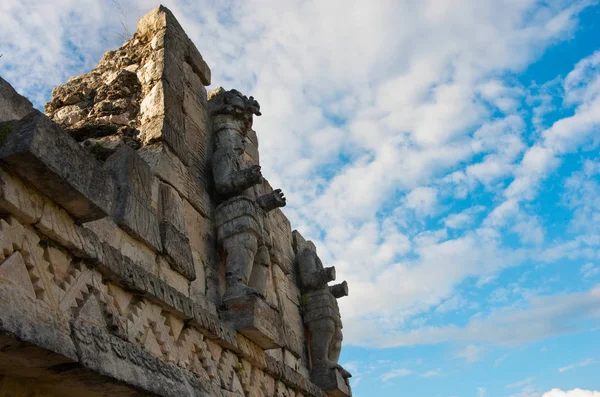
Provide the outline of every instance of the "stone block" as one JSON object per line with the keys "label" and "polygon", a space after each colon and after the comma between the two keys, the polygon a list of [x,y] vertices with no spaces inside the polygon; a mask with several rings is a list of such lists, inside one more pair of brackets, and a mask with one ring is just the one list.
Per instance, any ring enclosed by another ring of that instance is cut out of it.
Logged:
{"label": "stone block", "polygon": [[44,206],[42,215],[36,226],[40,231],[63,246],[75,251],[83,251],[83,246],[82,237],[80,232],[81,228],[77,225],[65,210],[61,208],[51,201],[47,200]]}
{"label": "stone block", "polygon": [[163,253],[169,256],[173,269],[181,274],[189,280],[196,280],[196,269],[189,240],[185,233],[185,227],[183,201],[175,189],[167,184],[161,183],[159,188],[160,228],[160,232],[163,249]]}
{"label": "stone block", "polygon": [[[211,73],[210,69],[193,43],[187,36],[175,17],[167,8],[161,5],[150,12],[140,19],[137,24],[138,34],[152,36],[164,29],[169,35],[163,38],[164,42],[160,44],[156,44],[157,49],[163,46],[167,48],[174,47],[182,51],[187,61],[206,87],[211,83]],[[177,41],[174,43],[168,42],[171,40]]]}
{"label": "stone block", "polygon": [[216,250],[216,235],[212,221],[198,212],[187,200],[183,200],[184,217],[185,233],[190,240],[193,249],[197,251],[201,256],[204,263],[210,262],[210,253]]}
{"label": "stone block", "polygon": [[284,338],[286,347],[299,357],[303,356],[304,346],[304,326],[299,306],[298,296],[300,293],[298,288],[280,268],[276,266],[273,269],[275,284],[279,300],[279,305],[283,327]]}
{"label": "stone block", "polygon": [[160,234],[164,253],[169,256],[172,268],[189,280],[192,281],[196,279],[196,273],[189,240],[183,233],[178,230],[168,221],[160,221]]}
{"label": "stone block", "polygon": [[172,269],[172,266],[168,263],[167,259],[159,255],[157,258],[157,272],[160,279],[176,289],[179,292],[187,296],[189,295],[189,291],[190,283],[185,277],[178,272]]}
{"label": "stone block", "polygon": [[326,392],[328,397],[348,397],[352,396],[351,390],[347,380],[342,375],[342,371],[337,368],[326,368],[328,369],[318,370],[313,369],[311,373],[311,381],[316,385],[322,388]]}
{"label": "stone block", "polygon": [[26,186],[18,178],[11,176],[0,168],[0,213],[10,213],[15,215],[22,221],[29,224],[38,222],[42,215],[44,204],[44,198]]}
{"label": "stone block", "polygon": [[293,248],[293,240],[291,228],[289,221],[280,209],[276,209],[268,213],[268,219],[270,227],[272,242],[272,247],[270,251],[271,257],[271,261],[282,269],[286,274],[294,276],[294,268],[295,254]]}
{"label": "stone block", "polygon": [[159,188],[159,209],[160,207],[159,215],[161,222],[168,221],[174,228],[185,235],[184,209],[183,201],[175,189],[171,186],[164,183],[160,183]]}
{"label": "stone block", "polygon": [[18,94],[14,89],[7,81],[0,77],[0,122],[2,122],[21,119],[34,110],[32,103],[26,98]]}
{"label": "stone block", "polygon": [[192,248],[192,258],[193,258],[196,275],[196,279],[190,284],[190,296],[192,299],[196,299],[196,297],[200,297],[204,298],[206,295],[206,274],[204,262],[200,253]]}
{"label": "stone block", "polygon": [[253,129],[250,129],[246,138],[245,147],[245,151],[252,161],[253,164],[260,164],[259,157],[258,143],[258,139],[256,133]]}
{"label": "stone block", "polygon": [[190,45],[188,49],[187,60],[190,65],[192,69],[200,78],[202,82],[205,86],[209,86],[211,83],[211,71],[198,50],[190,40]]}
{"label": "stone block", "polygon": [[152,205],[152,188],[154,177],[151,169],[138,155],[133,149],[123,146],[105,162],[105,169],[110,171],[115,181],[116,189],[116,195],[112,211],[112,217],[116,224],[134,236],[140,239],[158,251],[162,251],[157,215]]}
{"label": "stone block", "polygon": [[215,340],[213,341],[223,347],[239,353],[240,349],[238,343],[235,329],[232,328],[223,323],[218,317],[209,310],[199,305],[194,305],[194,315],[191,323],[195,326],[207,337]]}
{"label": "stone block", "polygon": [[250,340],[242,335],[238,333],[237,335],[237,344],[240,350],[242,357],[246,358],[248,361],[259,368],[264,369],[266,368],[265,353],[260,346]]}
{"label": "stone block", "polygon": [[184,82],[189,90],[195,95],[198,95],[202,104],[206,107],[208,101],[206,88],[202,82],[200,78],[194,71],[188,62],[179,63],[183,72]]}
{"label": "stone block", "polygon": [[139,128],[140,132],[140,138],[144,144],[149,144],[156,141],[163,141],[169,145],[175,153],[185,165],[189,165],[190,147],[187,141],[186,136],[183,106],[183,98],[182,93],[177,91],[172,84],[167,83],[165,80],[159,80],[143,100],[140,105],[141,123]]}
{"label": "stone block", "polygon": [[160,179],[174,187],[184,199],[188,200],[191,205],[200,213],[204,216],[210,218],[211,210],[211,206],[210,197],[205,187],[191,174],[189,170],[173,152],[167,146],[160,142],[148,145],[137,151],[140,155],[150,166],[155,175]]}
{"label": "stone block", "polygon": [[114,221],[109,218],[102,219],[84,224],[84,228],[91,230],[100,241],[104,242],[119,250],[125,256],[129,258],[134,262],[150,272],[154,272],[156,253],[152,248],[142,241],[134,237],[116,225]]}
{"label": "stone block", "polygon": [[220,315],[223,321],[263,348],[264,349],[270,349],[282,346],[280,331],[281,329],[281,323],[279,313],[258,296],[250,295],[229,299],[220,312]]}
{"label": "stone block", "polygon": [[19,176],[28,182],[42,193],[52,198],[78,220],[82,222],[103,218],[111,212],[115,188],[109,173],[84,149],[55,123],[38,111],[33,111],[20,120],[0,128],[8,128],[0,149],[0,159]]}
{"label": "stone block", "polygon": [[187,140],[190,147],[195,149],[191,151],[190,160],[190,171],[194,177],[200,181],[201,185],[206,187],[212,184],[211,158],[212,152],[212,139],[209,133],[210,130],[206,123],[198,123],[194,121],[186,114],[186,126]]}

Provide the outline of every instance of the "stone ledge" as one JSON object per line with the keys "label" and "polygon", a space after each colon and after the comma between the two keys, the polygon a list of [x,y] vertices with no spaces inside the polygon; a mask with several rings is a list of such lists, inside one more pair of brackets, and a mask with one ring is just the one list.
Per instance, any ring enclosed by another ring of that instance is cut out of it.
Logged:
{"label": "stone ledge", "polygon": [[318,387],[295,371],[290,367],[272,357],[273,356],[266,355],[267,372],[273,376],[276,380],[280,380],[289,387],[300,389],[305,391],[314,396],[325,397],[325,393]]}
{"label": "stone ledge", "polygon": [[70,136],[55,123],[38,111],[33,111],[20,120],[5,125],[10,131],[0,146],[0,159],[16,173],[45,195],[51,197],[81,223],[102,218],[110,214],[115,187],[109,173]]}
{"label": "stone ledge", "polygon": [[26,98],[18,94],[14,89],[7,81],[0,77],[0,122],[2,122],[21,119],[34,110],[32,103]]}
{"label": "stone ledge", "polygon": [[168,397],[173,396],[207,397],[219,395],[214,385],[201,379],[180,367],[163,361],[153,355],[144,349],[110,334],[96,327],[90,327],[80,324],[72,324],[72,337],[77,349],[78,361],[84,366],[101,374],[122,382],[133,385],[145,391]]}
{"label": "stone ledge", "polygon": [[214,385],[199,378],[190,372],[175,365],[164,362],[144,349],[111,334],[97,327],[86,325],[79,321],[71,321],[70,330],[57,331],[65,328],[60,324],[44,324],[31,318],[25,312],[13,313],[14,305],[1,305],[0,313],[0,335],[7,340],[14,340],[22,350],[27,343],[35,346],[50,352],[37,354],[39,360],[35,364],[38,368],[46,365],[49,370],[61,373],[68,372],[81,372],[80,368],[92,370],[110,379],[97,379],[94,383],[106,383],[106,385],[122,384],[139,389],[139,391],[167,397],[209,397],[221,395]]}
{"label": "stone ledge", "polygon": [[260,297],[253,295],[230,299],[225,303],[220,311],[220,315],[224,322],[260,346],[264,349],[269,349],[278,348],[282,346],[280,331],[282,329],[279,314]]}

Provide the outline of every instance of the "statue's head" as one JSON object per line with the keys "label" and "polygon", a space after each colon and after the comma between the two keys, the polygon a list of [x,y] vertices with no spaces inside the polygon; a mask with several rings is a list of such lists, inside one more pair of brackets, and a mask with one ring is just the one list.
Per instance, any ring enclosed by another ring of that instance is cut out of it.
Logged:
{"label": "statue's head", "polygon": [[254,96],[250,96],[248,99],[247,110],[253,114],[259,116],[261,115],[259,102],[252,97]]}
{"label": "statue's head", "polygon": [[237,90],[233,89],[226,91],[221,88],[221,89],[215,91],[215,95],[211,95],[209,98],[211,105],[211,114],[233,114],[250,116],[255,115],[259,116],[261,115],[259,103],[251,96],[247,97]]}
{"label": "statue's head", "polygon": [[237,90],[233,89],[226,92],[222,87],[209,94],[209,99],[210,113],[213,115],[230,115],[243,120],[246,129],[251,128],[253,120],[253,115],[259,116],[261,115],[259,103],[252,97],[247,97]]}

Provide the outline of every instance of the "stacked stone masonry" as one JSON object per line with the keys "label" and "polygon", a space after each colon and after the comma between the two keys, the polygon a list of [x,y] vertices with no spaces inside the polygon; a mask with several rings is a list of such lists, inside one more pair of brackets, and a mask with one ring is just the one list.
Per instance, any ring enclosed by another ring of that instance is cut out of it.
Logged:
{"label": "stacked stone masonry", "polygon": [[313,244],[293,229],[281,209],[287,203],[282,190],[272,188],[260,172],[257,132],[252,129],[253,118],[261,115],[259,102],[235,90],[205,91],[211,80],[210,69],[171,12],[161,5],[139,20],[136,33],[119,50],[106,52],[96,68],[54,89],[44,115],[0,77],[0,395],[67,396],[283,396],[351,396],[348,373],[337,363],[342,339],[340,314],[335,300],[348,294],[347,284],[327,285],[335,279],[335,269],[323,267]]}

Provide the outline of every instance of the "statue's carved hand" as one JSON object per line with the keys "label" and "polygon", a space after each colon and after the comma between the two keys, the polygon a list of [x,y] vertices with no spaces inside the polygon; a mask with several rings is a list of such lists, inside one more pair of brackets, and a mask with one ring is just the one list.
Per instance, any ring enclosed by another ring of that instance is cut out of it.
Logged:
{"label": "statue's carved hand", "polygon": [[252,184],[257,184],[261,182],[262,182],[262,178],[261,167],[258,165],[252,165],[248,170],[249,179]]}
{"label": "statue's carved hand", "polygon": [[280,188],[261,196],[256,199],[257,202],[262,209],[269,212],[277,208],[282,207],[286,205],[286,199]]}
{"label": "statue's carved hand", "polygon": [[281,189],[277,189],[272,192],[274,199],[274,200],[277,204],[276,207],[284,207],[286,204],[286,199],[284,196],[284,194]]}

